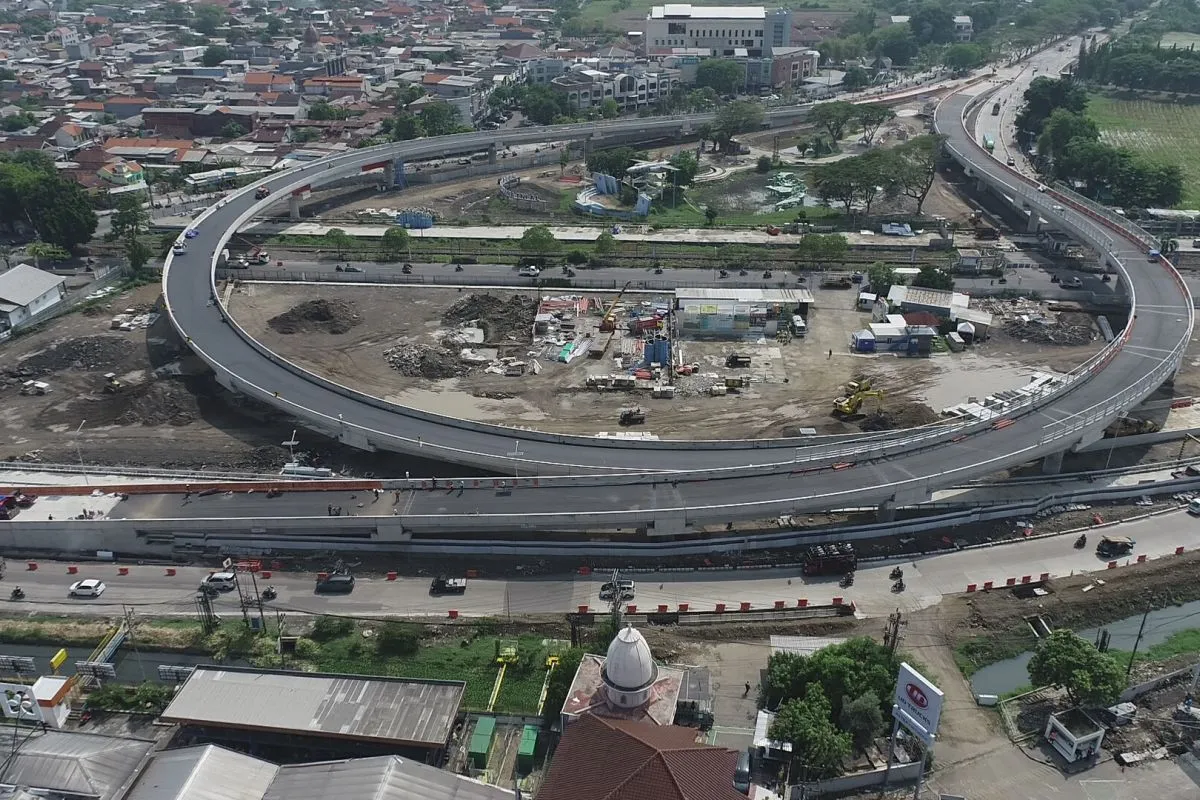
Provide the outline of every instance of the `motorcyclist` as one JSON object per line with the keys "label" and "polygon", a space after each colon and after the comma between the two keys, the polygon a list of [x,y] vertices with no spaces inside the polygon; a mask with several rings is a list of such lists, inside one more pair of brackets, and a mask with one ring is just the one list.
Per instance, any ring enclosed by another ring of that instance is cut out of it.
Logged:
{"label": "motorcyclist", "polygon": [[12,589],[11,596],[12,598],[17,599],[24,598],[25,594],[23,590],[20,586],[16,586]]}

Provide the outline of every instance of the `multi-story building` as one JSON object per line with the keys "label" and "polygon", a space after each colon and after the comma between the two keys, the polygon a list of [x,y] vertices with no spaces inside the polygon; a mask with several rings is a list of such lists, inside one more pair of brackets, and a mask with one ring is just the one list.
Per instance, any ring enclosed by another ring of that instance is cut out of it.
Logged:
{"label": "multi-story building", "polygon": [[956,41],[961,43],[970,42],[973,37],[973,21],[970,16],[960,15],[953,18],[955,29],[955,35]]}
{"label": "multi-story building", "polygon": [[614,100],[622,111],[631,111],[657,104],[659,100],[669,96],[679,81],[679,73],[674,70],[667,70],[621,73],[611,73],[579,66],[550,81],[550,88],[565,95],[571,107],[580,110],[601,106],[608,99]]}
{"label": "multi-story building", "polygon": [[[689,4],[670,4],[652,7],[646,19],[644,35],[646,46],[651,53],[673,48],[706,49],[713,57],[763,57],[765,44],[771,43],[766,38],[767,15],[763,6],[693,6]],[[791,37],[785,34],[783,44],[789,43]]]}

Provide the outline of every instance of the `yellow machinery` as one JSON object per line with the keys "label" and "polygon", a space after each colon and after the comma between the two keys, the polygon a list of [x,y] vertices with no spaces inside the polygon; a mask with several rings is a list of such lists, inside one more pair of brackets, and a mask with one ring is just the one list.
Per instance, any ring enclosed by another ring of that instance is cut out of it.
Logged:
{"label": "yellow machinery", "polygon": [[848,397],[860,392],[868,391],[872,389],[872,380],[868,377],[863,377],[856,380],[852,380],[847,383],[844,388],[844,395]]}
{"label": "yellow machinery", "polygon": [[851,395],[837,398],[834,402],[834,412],[839,415],[850,416],[858,414],[864,401],[870,398],[874,398],[878,400],[881,407],[885,393],[877,390],[869,390],[865,391],[858,391]]}
{"label": "yellow machinery", "polygon": [[619,305],[620,301],[634,281],[628,281],[622,288],[601,320],[599,327],[599,331],[604,332],[615,332],[616,327],[614,317]]}

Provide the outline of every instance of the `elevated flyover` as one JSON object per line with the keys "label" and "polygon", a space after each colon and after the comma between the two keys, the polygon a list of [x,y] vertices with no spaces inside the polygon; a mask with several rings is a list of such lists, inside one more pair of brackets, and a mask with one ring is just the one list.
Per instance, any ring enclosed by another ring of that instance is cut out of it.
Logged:
{"label": "elevated flyover", "polygon": [[[407,530],[530,530],[639,527],[659,536],[681,532],[696,524],[763,517],[846,506],[905,504],[927,500],[929,492],[1100,438],[1102,428],[1174,375],[1190,336],[1193,310],[1180,277],[1169,264],[1147,261],[1148,237],[1134,226],[1062,193],[1040,191],[987,156],[963,127],[963,115],[977,99],[963,95],[944,102],[937,112],[937,128],[948,136],[949,149],[982,182],[1094,246],[1120,275],[1134,308],[1129,325],[1114,342],[1051,389],[1007,410],[1000,421],[962,421],[889,434],[741,441],[632,441],[551,434],[454,419],[385,402],[308,372],[273,353],[240,328],[216,298],[215,271],[218,257],[234,232],[272,202],[401,161],[485,150],[498,141],[495,133],[475,133],[389,144],[333,157],[277,174],[226,197],[197,218],[186,256],[168,258],[163,280],[169,315],[181,335],[227,388],[275,407],[306,425],[356,447],[412,453],[476,466],[513,476],[502,487],[473,481],[457,490],[434,492],[399,512]],[[710,115],[548,127],[501,134],[505,144],[642,136],[648,139],[687,135]],[[270,187],[271,197],[255,200],[257,186]],[[804,116],[804,108],[783,112],[791,119]],[[775,113],[772,124],[787,120]]]}

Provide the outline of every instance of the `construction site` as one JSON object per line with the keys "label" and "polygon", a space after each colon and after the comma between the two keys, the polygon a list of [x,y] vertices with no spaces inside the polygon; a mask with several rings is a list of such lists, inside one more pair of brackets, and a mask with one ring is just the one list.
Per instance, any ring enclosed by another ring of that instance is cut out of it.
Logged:
{"label": "construction site", "polygon": [[973,413],[986,417],[987,398],[1054,380],[1101,348],[1105,337],[1090,314],[1037,303],[989,300],[978,313],[992,325],[963,348],[948,348],[944,337],[910,356],[909,348],[860,352],[853,347],[855,331],[897,329],[916,342],[922,312],[892,313],[880,324],[845,291],[833,289],[685,289],[652,292],[565,293],[536,296],[527,291],[383,286],[292,286],[240,282],[229,295],[232,314],[247,331],[277,353],[318,374],[391,401],[457,417],[560,432],[621,437],[719,438],[788,436],[908,427]]}

